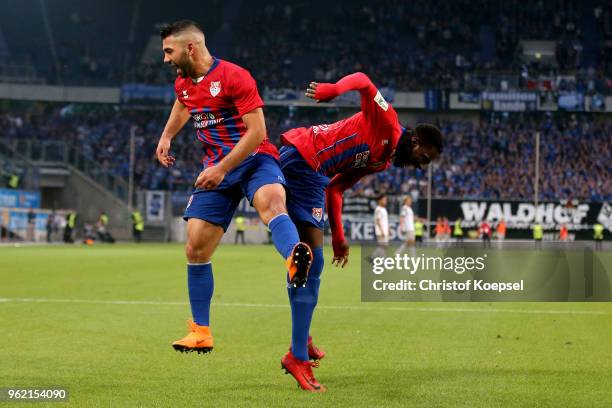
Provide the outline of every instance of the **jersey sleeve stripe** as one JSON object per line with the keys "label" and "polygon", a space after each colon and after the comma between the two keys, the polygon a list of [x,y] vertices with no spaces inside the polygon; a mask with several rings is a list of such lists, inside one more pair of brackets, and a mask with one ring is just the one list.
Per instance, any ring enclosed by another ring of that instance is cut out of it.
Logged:
{"label": "jersey sleeve stripe", "polygon": [[317,152],[317,156],[319,156],[330,149],[332,149],[337,146],[343,143],[347,142],[351,140],[357,136],[357,133],[355,133],[351,135],[337,141],[331,145],[328,146],[324,148]]}

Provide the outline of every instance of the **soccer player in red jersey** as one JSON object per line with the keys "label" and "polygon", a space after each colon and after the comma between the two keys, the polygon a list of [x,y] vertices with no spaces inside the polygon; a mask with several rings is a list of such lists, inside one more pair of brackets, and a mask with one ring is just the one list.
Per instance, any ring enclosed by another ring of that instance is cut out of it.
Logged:
{"label": "soccer player in red jersey", "polygon": [[195,182],[195,189],[188,202],[184,216],[187,223],[187,241],[186,248],[189,296],[193,319],[189,322],[190,334],[172,344],[175,349],[184,352],[207,352],[213,349],[213,340],[209,326],[210,305],[214,287],[211,259],[214,251],[232,219],[235,209],[245,195],[271,231],[274,244],[287,263],[289,283],[298,287],[305,283],[312,258],[311,249],[300,241],[297,229],[288,216],[285,201],[285,180],[279,165],[277,148],[267,140],[261,99],[254,80],[247,70],[229,62],[214,58],[206,48],[204,33],[196,23],[191,21],[179,21],[163,27],[161,33],[164,62],[176,68],[177,78],[175,82],[176,99],[157,148],[157,159],[166,167],[172,166],[175,160],[170,154],[171,141],[191,117],[204,150],[203,169]]}
{"label": "soccer player in red jersey", "polygon": [[317,301],[321,274],[323,267],[323,213],[326,206],[332,234],[333,264],[344,267],[348,261],[349,247],[345,238],[341,216],[343,192],[367,174],[383,171],[393,165],[400,167],[412,166],[419,168],[436,159],[443,150],[442,134],[434,125],[420,124],[413,129],[402,127],[395,111],[364,73],[354,73],[341,79],[336,83],[310,83],[305,95],[319,102],[329,101],[342,94],[354,90],[361,94],[361,111],[348,118],[332,124],[292,129],[282,135],[281,166],[287,182],[287,206],[291,217],[298,227],[300,238],[312,247],[314,258],[305,287],[289,287],[288,291],[292,313],[292,336],[291,349],[281,360],[282,366],[295,377],[301,387],[313,391],[325,390],[314,377],[310,360],[322,357],[322,352],[313,346],[309,333],[312,317]]}

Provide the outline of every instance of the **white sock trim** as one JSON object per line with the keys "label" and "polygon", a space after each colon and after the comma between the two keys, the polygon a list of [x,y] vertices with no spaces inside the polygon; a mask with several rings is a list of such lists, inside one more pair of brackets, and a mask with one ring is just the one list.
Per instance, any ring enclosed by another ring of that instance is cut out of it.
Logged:
{"label": "white sock trim", "polygon": [[268,226],[268,230],[270,227],[270,225],[275,219],[284,215],[288,217],[288,213],[281,213],[275,216],[269,221]]}
{"label": "white sock trim", "polygon": [[212,261],[209,261],[205,263],[187,263],[188,266],[199,266],[208,265],[212,263]]}

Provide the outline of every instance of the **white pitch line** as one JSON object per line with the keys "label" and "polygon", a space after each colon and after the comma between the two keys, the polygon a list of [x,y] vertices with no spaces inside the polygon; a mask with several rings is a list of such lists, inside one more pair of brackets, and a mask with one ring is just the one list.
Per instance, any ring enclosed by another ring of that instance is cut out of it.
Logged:
{"label": "white pitch line", "polygon": [[[470,308],[432,307],[396,307],[382,306],[378,307],[366,306],[334,305],[320,305],[317,309],[330,310],[346,310],[391,311],[439,312],[472,313],[508,313],[531,314],[550,314],[557,315],[561,314],[576,315],[612,315],[612,311],[568,310],[528,310],[501,308]],[[89,304],[128,305],[183,306],[189,305],[187,302],[155,301],[104,300],[70,299],[34,298],[0,298],[0,303],[14,302],[29,303],[66,303]],[[213,302],[213,306],[232,307],[261,308],[287,308],[288,304],[239,303]]]}

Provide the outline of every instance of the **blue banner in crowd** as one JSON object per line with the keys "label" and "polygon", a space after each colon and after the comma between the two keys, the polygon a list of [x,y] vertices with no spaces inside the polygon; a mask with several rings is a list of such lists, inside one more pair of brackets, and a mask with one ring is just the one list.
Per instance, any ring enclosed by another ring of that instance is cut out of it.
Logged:
{"label": "blue banner in crowd", "polygon": [[292,101],[300,99],[301,92],[294,89],[284,88],[276,89],[266,88],[264,92],[264,96],[266,100],[281,101]]}
{"label": "blue banner in crowd", "polygon": [[[10,230],[18,232],[22,230],[26,230],[28,227],[28,213],[21,211],[8,211],[9,221],[7,227]],[[43,213],[36,213],[34,217],[34,231],[45,231],[49,214]]]}
{"label": "blue banner in crowd", "polygon": [[0,189],[0,207],[21,208],[40,208],[41,200],[40,193],[36,192],[20,190]]}
{"label": "blue banner in crowd", "polygon": [[121,88],[121,101],[127,103],[137,101],[148,101],[157,102],[162,101],[166,103],[169,103],[175,100],[176,96],[173,86],[169,85],[157,85],[135,84],[124,84]]}

